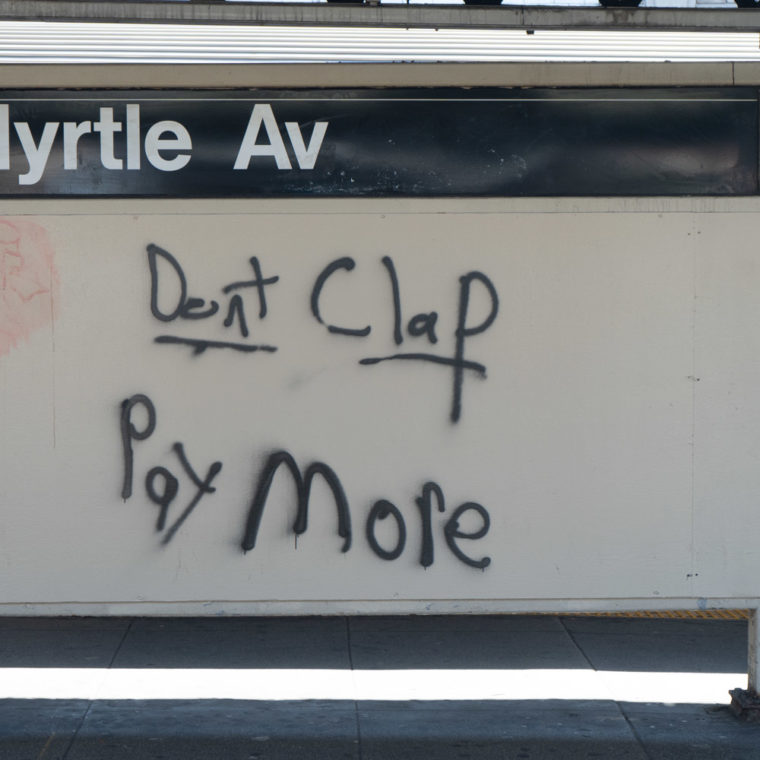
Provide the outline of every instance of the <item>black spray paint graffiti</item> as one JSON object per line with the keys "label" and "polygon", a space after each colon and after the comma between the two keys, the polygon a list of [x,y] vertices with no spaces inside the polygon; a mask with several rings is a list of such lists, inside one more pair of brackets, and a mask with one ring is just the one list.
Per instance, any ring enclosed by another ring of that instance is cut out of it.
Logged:
{"label": "black spray paint graffiti", "polygon": [[[125,501],[132,496],[134,459],[132,441],[147,440],[156,430],[156,409],[151,400],[144,394],[136,394],[122,402],[120,418],[124,473],[121,495]],[[197,489],[195,494],[189,503],[163,536],[162,543],[168,544],[199,503],[204,495],[213,493],[217,490],[210,485],[222,468],[222,463],[217,461],[211,464],[204,479],[200,478],[188,460],[182,443],[176,442],[171,448],[177,456],[184,472]],[[145,476],[145,488],[149,499],[160,508],[156,526],[157,531],[163,531],[166,526],[168,510],[179,490],[179,481],[168,469],[158,466],[150,469]],[[138,430],[132,421],[132,411],[137,407],[142,407],[147,415],[147,422],[143,430]],[[160,480],[162,485],[159,492],[157,484]]]}
{"label": "black spray paint graffiti", "polygon": [[[482,378],[486,377],[486,365],[465,358],[465,346],[467,339],[485,332],[495,321],[499,308],[498,292],[489,277],[478,271],[472,271],[460,276],[455,330],[453,336],[453,355],[424,352],[399,352],[387,355],[360,358],[359,365],[370,366],[389,361],[424,362],[440,365],[452,371],[452,401],[449,415],[452,422],[457,423],[461,417],[463,387],[465,372],[471,372]],[[219,302],[188,295],[187,277],[178,260],[168,251],[154,244],[149,244],[147,250],[151,279],[150,309],[155,318],[166,324],[177,319],[202,320],[211,318],[220,311]],[[439,342],[437,331],[438,315],[436,311],[416,313],[404,323],[400,283],[392,257],[385,256],[380,260],[388,276],[393,307],[392,340],[397,347],[403,344],[405,337],[425,340],[433,346]],[[223,326],[228,329],[236,323],[243,339],[250,335],[243,298],[238,291],[254,288],[258,301],[258,316],[261,321],[267,314],[267,288],[279,281],[279,276],[264,277],[258,257],[249,258],[254,275],[253,279],[230,283],[221,289],[224,296],[233,293],[227,305]],[[324,289],[331,277],[340,271],[351,272],[357,266],[353,258],[346,256],[332,261],[319,272],[311,289],[310,304],[313,317],[333,335],[355,338],[367,338],[373,330],[371,324],[359,327],[324,323],[321,306]],[[210,348],[226,348],[248,353],[275,353],[277,346],[239,341],[216,340],[160,335],[154,339],[156,343],[190,346],[197,356]],[[487,298],[487,315],[477,324],[468,324],[471,294],[476,283]],[[168,307],[159,303],[159,280],[168,274],[178,287],[179,297]],[[164,274],[159,276],[159,261],[163,261]]]}
{"label": "black spray paint graffiti", "polygon": [[[151,277],[151,312],[155,318],[163,322],[171,322],[178,318],[189,320],[205,320],[219,313],[220,305],[216,300],[209,300],[208,305],[204,299],[188,295],[187,279],[182,266],[172,254],[156,245],[152,244],[146,246]],[[243,298],[237,291],[252,288],[256,290],[259,306],[258,315],[261,320],[267,315],[266,287],[279,281],[279,276],[264,278],[258,258],[254,256],[249,259],[254,275],[253,279],[230,283],[222,288],[222,294],[227,295],[234,292],[228,302],[223,322],[224,328],[231,328],[236,321],[242,338],[248,338],[250,333]],[[274,353],[278,348],[268,345],[259,345],[236,341],[218,341],[163,335],[154,338],[156,343],[185,345],[190,346],[195,354],[201,354],[209,348],[225,348],[249,353],[258,352]],[[159,259],[163,260],[170,268],[179,287],[179,296],[171,311],[163,311],[159,304]]]}
{"label": "black spray paint graffiti", "polygon": [[351,546],[351,524],[349,506],[344,490],[336,473],[328,466],[321,462],[315,462],[309,465],[303,475],[294,459],[288,452],[279,451],[270,455],[264,468],[259,477],[246,525],[242,546],[244,551],[248,551],[254,547],[270,488],[275,475],[280,465],[285,464],[296,484],[297,500],[297,514],[293,529],[296,535],[303,534],[307,528],[309,499],[313,480],[316,475],[320,475],[332,491],[338,514],[338,535],[345,540],[341,552],[347,552]]}
{"label": "black spray paint graffiti", "polygon": [[[454,355],[450,356],[420,352],[404,352],[378,357],[368,357],[360,360],[360,365],[374,365],[387,361],[396,360],[428,362],[445,366],[453,369],[453,390],[450,416],[451,422],[458,422],[461,416],[463,379],[465,370],[474,372],[482,378],[486,378],[486,368],[483,364],[465,359],[465,339],[486,331],[493,323],[498,313],[499,301],[497,292],[491,280],[482,272],[472,271],[459,278],[460,282]],[[311,295],[311,307],[314,317],[323,324],[320,307],[320,299],[323,288],[330,277],[340,270],[353,271],[356,262],[350,257],[343,257],[330,263],[317,277]],[[389,277],[393,303],[393,339],[396,345],[401,345],[404,340],[402,328],[403,322],[399,281],[393,261],[388,255],[381,259]],[[436,344],[438,340],[436,329],[438,314],[434,311],[415,314],[409,320],[406,327],[408,335],[414,338],[426,337],[430,344]],[[467,321],[470,300],[471,284],[478,281],[485,289],[490,302],[488,314],[480,324],[468,326]],[[350,328],[329,324],[325,327],[333,334],[365,338],[371,333],[371,325],[360,328]]]}
{"label": "black spray paint graffiti", "polygon": [[[337,533],[343,539],[342,552],[348,552],[353,544],[349,501],[337,473],[324,462],[311,462],[303,472],[290,452],[280,450],[271,453],[257,477],[241,543],[244,553],[255,548],[263,515],[274,478],[283,465],[292,478],[296,492],[296,517],[292,530],[297,537],[306,532],[312,483],[315,477],[320,476],[331,490],[337,513]],[[120,424],[123,459],[122,497],[125,501],[132,496],[134,473],[133,441],[144,441],[156,432],[157,412],[152,401],[145,394],[135,394],[121,403]],[[365,534],[369,547],[376,556],[387,561],[399,559],[406,546],[406,522],[400,510],[390,500],[378,499],[371,508],[365,523]],[[462,540],[474,541],[485,537],[490,528],[490,516],[483,506],[474,502],[465,502],[456,508],[442,527],[445,543],[454,556],[463,563],[473,568],[484,569],[490,565],[490,557],[475,559],[464,552],[458,542]],[[446,510],[443,491],[438,484],[430,481],[424,484],[421,494],[415,501],[419,514],[421,533],[419,564],[426,569],[434,563],[433,501],[439,514]],[[188,461],[182,443],[175,443],[172,448],[179,459],[185,473],[197,489],[194,497],[163,536],[162,544],[168,544],[204,496],[217,491],[211,484],[222,468],[222,462],[212,462],[204,479],[200,478]],[[160,531],[165,530],[169,509],[178,492],[179,481],[168,469],[155,465],[145,475],[145,489],[147,497],[160,508],[155,528]],[[383,548],[376,536],[377,523],[392,516],[396,524],[397,538],[394,548]],[[479,517],[479,528],[468,533],[460,528],[460,521],[468,512]],[[147,421],[139,430],[132,419],[132,411],[140,407]]]}

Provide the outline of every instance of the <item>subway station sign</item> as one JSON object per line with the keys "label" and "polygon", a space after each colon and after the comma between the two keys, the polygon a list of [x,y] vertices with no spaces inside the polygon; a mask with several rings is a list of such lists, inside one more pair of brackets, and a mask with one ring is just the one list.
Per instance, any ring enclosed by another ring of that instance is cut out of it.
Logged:
{"label": "subway station sign", "polygon": [[416,89],[117,91],[0,91],[0,195],[6,197],[189,197],[441,197],[699,195],[758,195],[758,92],[750,88],[618,89],[420,88]]}

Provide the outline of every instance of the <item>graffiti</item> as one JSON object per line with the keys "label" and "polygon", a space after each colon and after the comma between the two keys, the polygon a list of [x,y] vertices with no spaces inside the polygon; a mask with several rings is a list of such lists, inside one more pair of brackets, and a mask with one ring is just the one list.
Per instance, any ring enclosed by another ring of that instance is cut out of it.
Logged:
{"label": "graffiti", "polygon": [[[168,251],[151,243],[147,248],[151,280],[150,308],[153,316],[161,322],[172,322],[177,319],[192,320],[205,320],[217,315],[221,305],[216,301],[188,295],[187,279],[184,270],[176,258]],[[274,346],[249,344],[242,342],[208,340],[167,335],[161,335],[154,339],[156,343],[184,345],[191,346],[195,355],[201,354],[209,348],[226,348],[244,352],[255,352],[260,351],[272,353],[278,349]],[[279,276],[265,278],[262,274],[258,258],[254,256],[249,260],[254,272],[254,279],[230,283],[221,289],[224,295],[249,288],[255,289],[259,303],[258,317],[263,320],[267,315],[266,287],[278,282]],[[248,338],[250,333],[243,299],[239,293],[235,292],[228,301],[223,326],[229,330],[236,322],[242,338]],[[159,286],[162,278],[159,274],[159,260],[165,262],[163,278],[171,278],[178,287],[179,293],[170,310],[162,307],[159,296]]]}
{"label": "graffiti", "polygon": [[[213,324],[225,334],[209,337],[162,334],[154,337],[155,344],[189,346],[194,357],[206,354],[209,349],[227,349],[247,353],[276,354],[278,346],[250,341],[252,320],[265,320],[271,311],[270,293],[281,280],[255,256],[247,258],[252,276],[227,283],[220,288],[216,297],[202,297],[191,291],[186,272],[177,255],[153,242],[146,246],[150,283],[149,307],[152,317],[163,325],[184,322]],[[401,351],[379,356],[357,356],[357,364],[364,368],[395,360],[438,365],[451,372],[452,399],[449,417],[454,424],[461,419],[464,375],[468,372],[486,378],[486,365],[466,357],[467,340],[488,330],[497,318],[500,298],[490,277],[479,271],[469,271],[458,278],[457,299],[451,310],[454,326],[450,351]],[[295,487],[295,517],[291,529],[296,538],[307,531],[313,482],[318,478],[327,486],[335,509],[337,534],[342,541],[341,553],[349,553],[353,542],[351,505],[338,473],[322,460],[300,465],[287,449],[270,451],[256,476],[240,542],[243,553],[255,550],[274,481],[282,470]],[[435,564],[436,530],[451,555],[466,566],[483,570],[492,562],[489,556],[472,557],[462,545],[485,537],[490,529],[490,515],[483,505],[468,500],[449,512],[441,485],[425,479],[414,502],[420,533],[418,564],[425,569]],[[159,509],[154,528],[163,535],[161,544],[168,545],[205,496],[217,492],[213,483],[222,468],[222,461],[213,461],[203,478],[189,462],[183,443],[175,442],[170,449],[181,465],[181,474],[195,489],[193,497],[170,525],[171,510],[180,490],[180,477],[162,464],[148,467],[144,477],[144,497]],[[373,326],[359,316],[343,313],[342,325],[325,320],[324,313],[335,313],[335,303],[341,304],[341,288],[351,288],[350,275],[358,266],[351,256],[341,256],[318,269],[308,294],[311,317],[334,338],[358,340],[358,346],[373,333]],[[444,337],[439,326],[439,312],[412,310],[403,298],[402,284],[392,257],[385,255],[379,261],[391,305],[388,339],[397,349],[408,341],[423,341],[428,346],[440,346]],[[135,478],[135,445],[153,436],[157,426],[157,409],[149,397],[137,393],[122,402],[120,416],[123,469],[121,496],[126,501],[132,497]],[[381,498],[371,501],[364,525],[364,535],[372,554],[384,561],[397,561],[407,549],[407,517],[391,500]],[[474,321],[470,315],[470,304],[475,292],[481,317]],[[225,339],[231,329],[236,333],[234,340]],[[433,520],[446,512],[446,519]]]}
{"label": "graffiti", "polygon": [[[395,505],[385,499],[381,499],[374,504],[369,514],[366,525],[366,538],[373,552],[382,559],[390,561],[397,559],[403,553],[406,542],[406,529],[405,522],[401,513]],[[378,543],[375,533],[375,526],[377,521],[386,519],[392,515],[395,521],[398,533],[396,545],[392,550],[386,550]]]}
{"label": "graffiti", "polygon": [[[452,355],[414,351],[359,358],[360,366],[371,366],[390,361],[421,362],[442,366],[452,372],[452,399],[449,417],[454,424],[461,419],[463,387],[465,372],[470,372],[481,378],[486,378],[486,364],[465,358],[465,346],[467,340],[488,330],[498,316],[499,298],[495,286],[487,275],[478,271],[471,271],[459,277],[458,296]],[[220,313],[220,302],[188,295],[187,277],[182,266],[173,254],[155,244],[148,244],[147,253],[151,279],[150,308],[153,317],[164,323],[182,320],[207,320]],[[408,338],[426,340],[429,345],[438,344],[438,311],[414,313],[404,325],[400,283],[394,262],[389,255],[380,259],[388,277],[393,308],[392,323],[392,341],[398,347]],[[233,282],[221,288],[222,295],[232,295],[227,303],[223,327],[228,330],[236,323],[241,336],[246,339],[250,335],[246,306],[239,291],[253,288],[258,306],[258,319],[263,320],[268,314],[267,288],[279,282],[279,275],[264,277],[259,259],[255,255],[249,259],[254,275],[253,279]],[[356,267],[355,259],[345,256],[331,261],[316,275],[310,296],[311,314],[331,335],[354,338],[367,338],[372,332],[372,325],[354,326],[326,323],[322,315],[322,304],[325,288],[331,278],[338,272],[351,273]],[[154,338],[155,343],[191,346],[194,355],[200,355],[210,348],[224,348],[247,353],[275,353],[278,347],[272,345],[167,335],[160,335]],[[471,294],[475,287],[479,288],[487,303],[486,315],[478,324],[469,324]],[[171,297],[171,304],[160,298],[160,285],[168,279],[174,283],[177,295]],[[159,262],[163,262],[163,275],[159,270]]]}
{"label": "graffiti", "polygon": [[[278,450],[270,453],[255,479],[255,485],[242,534],[241,547],[244,553],[254,550],[274,479],[282,467],[289,474],[295,487],[296,516],[292,526],[293,535],[299,536],[307,532],[311,490],[314,479],[318,476],[326,483],[332,495],[337,512],[337,533],[343,540],[341,550],[344,554],[352,548],[352,529],[351,510],[348,497],[336,471],[324,462],[316,461],[301,469],[291,453],[285,450]],[[149,501],[160,508],[155,527],[158,532],[165,531],[161,543],[168,544],[205,495],[217,492],[212,483],[222,469],[222,462],[214,461],[208,469],[205,478],[201,478],[188,461],[183,444],[177,442],[171,447],[180,462],[185,475],[195,487],[196,491],[192,499],[170,527],[166,527],[169,510],[179,491],[179,479],[164,466],[153,466],[148,470],[144,481],[145,493]],[[125,502],[132,497],[134,481],[134,455],[133,442],[145,441],[155,433],[157,426],[157,409],[146,394],[135,394],[121,403],[120,410],[120,428],[123,461],[122,498]],[[398,559],[405,551],[407,531],[405,519],[401,511],[388,499],[378,499],[370,508],[365,525],[365,537],[372,552],[381,559],[391,561]],[[486,508],[475,502],[465,502],[457,507],[441,527],[445,543],[455,558],[467,566],[483,570],[491,564],[491,557],[472,558],[458,545],[460,540],[476,541],[486,536],[490,528],[490,517]],[[422,486],[421,495],[415,499],[421,527],[419,565],[428,569],[434,562],[433,501],[440,514],[446,511],[444,492],[436,482],[428,481]],[[382,547],[376,536],[376,524],[392,516],[397,526],[397,544],[391,549]],[[479,517],[479,528],[468,533],[460,528],[460,520],[468,511]],[[142,422],[139,426],[131,419],[134,410],[141,410]]]}
{"label": "graffiti", "polygon": [[[155,432],[157,420],[156,410],[152,401],[145,394],[136,394],[122,402],[120,420],[123,460],[123,478],[121,495],[124,502],[131,497],[133,486],[134,456],[132,441],[146,440]],[[212,494],[217,490],[211,484],[222,468],[222,463],[218,461],[211,464],[204,479],[201,479],[189,462],[182,443],[176,441],[171,449],[177,456],[184,472],[196,488],[196,492],[189,503],[174,522],[167,530],[162,540],[162,544],[168,544],[199,503],[205,494]],[[158,466],[150,469],[145,478],[145,488],[148,498],[161,509],[155,527],[159,532],[165,529],[169,509],[179,490],[179,480],[166,468]],[[142,430],[138,430],[132,420],[132,411],[141,406],[145,411],[147,420]],[[159,478],[163,483],[162,492],[157,490],[156,483]]]}
{"label": "graffiti", "polygon": [[[463,377],[465,371],[473,371],[482,378],[486,378],[486,368],[483,364],[465,359],[465,339],[486,331],[493,323],[498,313],[499,299],[494,285],[486,275],[480,272],[472,271],[460,277],[460,282],[454,355],[450,356],[420,352],[406,352],[377,357],[364,357],[358,363],[367,366],[393,360],[429,362],[451,368],[453,372],[453,394],[450,418],[452,422],[458,422],[461,416]],[[330,263],[317,277],[311,296],[311,311],[317,322],[324,324],[320,310],[320,300],[323,289],[328,279],[339,270],[354,271],[355,261],[349,257],[343,257]],[[389,276],[393,306],[393,340],[397,346],[404,342],[400,288],[395,266],[390,256],[384,256],[381,261]],[[417,313],[409,319],[406,327],[408,335],[414,338],[426,337],[430,344],[437,344],[436,324],[439,316],[436,311]],[[489,299],[489,312],[479,325],[467,325],[471,286],[478,281],[484,287]],[[349,328],[331,324],[325,325],[330,333],[347,336],[366,337],[371,333],[371,325],[360,328]]]}
{"label": "graffiti", "polygon": [[58,279],[53,260],[53,251],[44,229],[29,221],[0,219],[0,356],[6,354],[22,341],[28,340],[32,332],[50,323],[54,317],[57,306]]}
{"label": "graffiti", "polygon": [[271,484],[280,465],[285,464],[296,485],[297,497],[297,516],[292,530],[297,536],[306,532],[308,521],[308,505],[312,482],[316,475],[320,475],[331,489],[336,504],[338,515],[338,533],[344,540],[341,552],[347,552],[351,546],[351,523],[348,502],[339,478],[331,468],[322,462],[310,463],[303,476],[293,457],[287,451],[279,451],[270,455],[259,477],[253,500],[251,505],[242,543],[243,550],[248,551],[254,548]]}
{"label": "graffiti", "polygon": [[[245,552],[255,548],[259,528],[270,486],[280,465],[285,464],[296,486],[298,510],[292,531],[298,536],[307,530],[310,487],[314,476],[318,474],[324,478],[333,493],[338,513],[338,533],[344,540],[342,551],[347,552],[351,546],[351,525],[349,504],[338,475],[327,465],[321,462],[310,463],[303,475],[291,454],[285,450],[271,453],[259,475],[245,530],[242,547]],[[382,559],[391,561],[400,558],[406,543],[406,523],[400,510],[388,500],[380,499],[374,503],[367,517],[365,533],[370,549]],[[486,509],[480,504],[466,502],[458,507],[442,527],[447,546],[458,560],[471,567],[484,569],[490,565],[491,558],[472,559],[458,546],[457,539],[477,540],[484,537],[490,529],[490,518]],[[435,495],[439,513],[445,511],[444,495],[439,485],[428,481],[423,487],[421,496],[414,500],[419,510],[422,532],[419,563],[424,569],[434,564],[434,544],[431,495]],[[398,536],[396,545],[391,551],[381,547],[375,535],[376,521],[386,519],[392,514],[397,524]],[[480,516],[482,523],[478,530],[468,534],[459,529],[459,519],[468,511],[474,511]]]}

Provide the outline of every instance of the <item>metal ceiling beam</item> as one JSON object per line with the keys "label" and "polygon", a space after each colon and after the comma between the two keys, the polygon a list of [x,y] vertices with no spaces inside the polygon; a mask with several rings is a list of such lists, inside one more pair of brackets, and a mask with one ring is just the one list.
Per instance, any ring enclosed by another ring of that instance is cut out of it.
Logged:
{"label": "metal ceiling beam", "polygon": [[481,7],[450,5],[377,5],[310,3],[159,2],[155,1],[119,2],[108,0],[0,0],[0,20],[103,22],[132,23],[240,24],[257,25],[425,28],[491,29],[527,29],[702,31],[738,32],[760,31],[760,11],[734,8],[714,9],[655,8],[651,9],[610,9],[582,7],[532,6],[495,6]]}

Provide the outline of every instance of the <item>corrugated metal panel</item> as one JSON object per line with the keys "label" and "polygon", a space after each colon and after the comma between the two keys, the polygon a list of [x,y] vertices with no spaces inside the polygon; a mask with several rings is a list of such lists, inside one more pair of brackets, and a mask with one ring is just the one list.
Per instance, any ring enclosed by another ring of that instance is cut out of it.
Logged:
{"label": "corrugated metal panel", "polygon": [[553,61],[760,61],[760,37],[759,33],[646,32],[593,32],[536,30],[533,34],[520,30],[455,30],[371,28],[337,28],[209,26],[87,23],[1,22],[0,27],[0,63],[186,63],[468,61],[504,62]]}

